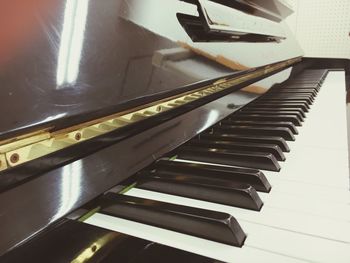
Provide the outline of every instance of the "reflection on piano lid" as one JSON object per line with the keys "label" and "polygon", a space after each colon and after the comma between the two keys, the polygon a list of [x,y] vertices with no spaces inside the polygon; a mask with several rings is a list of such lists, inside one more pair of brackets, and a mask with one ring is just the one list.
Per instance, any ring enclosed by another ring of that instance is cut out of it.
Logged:
{"label": "reflection on piano lid", "polygon": [[[219,3],[219,4],[236,9],[248,14],[265,18],[274,21],[279,22],[287,17],[293,13],[293,11],[289,5],[285,1],[275,0],[208,0],[211,2]],[[202,0],[180,0],[182,1],[195,4],[199,1],[204,1]]]}
{"label": "reflection on piano lid", "polygon": [[[89,202],[166,154],[234,112],[238,111],[241,118],[247,115],[253,121],[257,114],[240,112],[241,107],[257,98],[259,94],[250,91],[257,88],[262,94],[275,85],[288,79],[292,71],[291,67],[301,61],[302,51],[283,21],[279,22],[287,38],[281,42],[251,43],[238,42],[222,43],[194,43],[178,22],[176,13],[198,16],[196,8],[193,4],[175,0],[27,0],[24,5],[19,5],[19,0],[0,4],[0,78],[1,91],[0,170],[0,231],[5,238],[0,240],[0,255],[28,241],[42,231],[49,230],[66,215]],[[278,142],[280,146],[225,143],[216,144],[215,147],[235,146],[236,156],[249,156],[236,151],[257,149],[265,152],[257,152],[259,167],[267,159],[272,170],[278,170],[278,160],[285,159],[281,150],[289,148],[280,136],[257,136],[252,128],[253,137],[238,135],[243,140]],[[204,192],[197,198],[207,199],[221,188],[227,192],[216,199],[223,204],[226,196],[245,196],[243,201],[234,200],[235,205],[257,210],[261,209],[262,203],[253,187],[249,185],[231,184],[229,189],[218,182],[215,186],[201,186]],[[289,122],[301,123],[302,113],[280,109],[284,115],[271,116],[266,109],[263,117],[265,122],[282,121],[286,115]],[[311,98],[299,97],[292,104],[284,103],[282,108],[306,109]],[[190,177],[174,190],[181,192],[199,185],[197,177]],[[143,187],[159,187],[158,174],[150,174]],[[219,215],[235,230],[240,230],[239,225],[231,217]],[[261,107],[274,105],[277,95],[258,102]],[[232,155],[232,150],[220,149],[210,155]],[[244,238],[241,231],[234,232],[238,237],[236,245],[241,246]],[[219,213],[210,213],[206,221],[218,222],[212,219]],[[270,190],[269,184],[265,182],[262,187],[266,193]],[[289,128],[272,129],[275,135]],[[194,217],[201,217],[203,211],[195,210]],[[214,12],[207,8],[207,13],[214,21]],[[253,19],[265,19],[267,23],[278,23],[259,16]],[[249,91],[240,91],[244,86],[253,85]],[[176,181],[173,176],[168,175],[170,181]],[[252,174],[260,174],[253,169]],[[206,178],[205,183],[213,182]]]}
{"label": "reflection on piano lid", "polygon": [[28,262],[48,262],[52,263],[69,262],[75,263],[90,262],[99,262],[103,263],[118,262],[123,262],[138,263],[145,262],[154,263],[171,262],[176,263],[180,262],[197,263],[214,263],[218,261],[208,258],[145,240],[126,235],[79,222],[69,220],[55,227],[48,232],[43,234],[34,242],[28,244],[20,248],[21,252],[17,251],[8,254],[0,260],[3,262],[23,262],[23,258]]}
{"label": "reflection on piano lid", "polygon": [[[198,46],[190,40],[176,19],[176,13],[194,14],[193,5],[179,1],[168,1],[150,0],[144,1],[104,0],[102,4],[95,1],[80,1],[49,0],[45,4],[41,1],[29,0],[24,8],[29,10],[22,15],[22,9],[16,8],[9,4],[0,10],[2,19],[7,26],[0,29],[0,38],[2,43],[0,51],[0,74],[1,94],[4,99],[1,110],[12,114],[4,114],[1,118],[0,138],[11,137],[9,132],[23,133],[23,129],[37,130],[54,127],[58,129],[80,122],[90,120],[92,115],[100,117],[154,100],[153,95],[171,91],[175,93],[181,88],[198,82],[225,76],[240,70],[253,68],[301,56],[302,52],[295,40],[291,37],[279,44],[264,45],[260,51],[252,47],[232,44],[225,46],[223,42],[217,46],[211,44]],[[174,61],[175,67],[164,65],[160,67],[153,62],[156,52],[183,47],[189,52],[189,56]],[[282,77],[269,81],[263,88],[268,88],[277,82],[285,80],[291,71],[287,71]],[[230,52],[236,48],[245,52]],[[194,68],[202,68],[196,72],[192,72]]]}
{"label": "reflection on piano lid", "polygon": [[[186,14],[178,13],[177,17],[180,23],[190,37],[195,42],[233,42],[237,41],[246,42],[279,42],[287,38],[282,26],[279,23],[257,16],[252,15],[240,10],[233,8],[227,8],[218,1],[220,4],[205,0],[199,0],[197,1],[188,1],[197,5],[198,17]],[[248,5],[251,9],[254,5]],[[240,7],[243,4],[237,3]],[[233,3],[236,1],[232,1],[229,3]]]}

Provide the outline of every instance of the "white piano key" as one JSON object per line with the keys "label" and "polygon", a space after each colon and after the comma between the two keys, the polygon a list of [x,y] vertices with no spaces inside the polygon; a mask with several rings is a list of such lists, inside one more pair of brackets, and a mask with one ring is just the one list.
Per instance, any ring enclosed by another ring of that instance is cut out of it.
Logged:
{"label": "white piano key", "polygon": [[89,218],[86,222],[171,246],[227,262],[349,262],[350,258],[350,212],[349,171],[345,115],[345,104],[341,104],[345,97],[344,72],[331,72],[324,83],[304,123],[300,128],[295,142],[288,142],[292,152],[286,154],[287,160],[280,163],[282,168],[280,172],[263,171],[273,187],[269,194],[259,193],[265,204],[261,212],[253,211],[197,200],[133,188],[125,194],[151,199],[230,213],[236,218],[248,235],[247,239],[243,248],[237,248],[198,238],[126,220],[100,214],[96,214]]}
{"label": "white piano key", "polygon": [[[285,193],[292,196],[305,196],[308,198],[315,199],[318,201],[324,201],[350,205],[350,192],[348,188],[348,182],[347,175],[343,175],[348,173],[348,168],[345,167],[345,172],[341,173],[344,184],[331,182],[327,183],[329,180],[329,172],[325,180],[318,180],[316,183],[313,178],[309,178],[301,166],[302,171],[291,173],[285,168],[278,172],[267,171],[261,170],[265,175],[272,187],[271,193]],[[178,161],[194,163],[201,163],[209,165],[228,166],[226,165],[186,160],[182,159],[176,159],[173,161]],[[305,176],[292,177],[292,174],[303,175]],[[317,179],[323,178],[320,175]],[[321,172],[325,172],[322,169]]]}
{"label": "white piano key", "polygon": [[286,162],[280,162],[281,170],[278,174],[268,171],[263,171],[267,176],[272,175],[271,177],[275,175],[281,178],[319,185],[323,185],[348,189],[349,183],[349,179],[347,175],[349,173],[348,158],[347,150],[321,149],[310,147],[305,147],[299,146],[294,149],[292,155],[288,155]]}
{"label": "white piano key", "polygon": [[[344,243],[302,234],[287,230],[284,230],[243,220],[239,220],[242,227],[247,234],[247,238],[243,248],[238,248],[179,233],[130,221],[98,213],[87,219],[86,223],[124,233],[157,242],[181,249],[190,251],[201,255],[210,257],[227,262],[253,262],[261,256],[264,256],[259,262],[267,262],[275,257],[282,255],[291,259],[298,259],[315,262],[348,262],[350,254],[350,245]],[[287,262],[289,261],[269,261],[271,262]],[[193,202],[187,202],[189,206]],[[151,198],[155,196],[145,196]]]}
{"label": "white piano key", "polygon": [[279,229],[263,226],[248,222],[242,221],[241,224],[242,228],[246,230],[248,236],[245,245],[251,247],[258,248],[293,257],[300,257],[308,261],[315,262],[335,262],[339,263],[343,262],[345,263],[349,262],[350,256],[349,245],[320,238],[312,237],[289,231],[283,231]]}
{"label": "white piano key", "polygon": [[278,208],[294,211],[299,213],[308,214],[325,218],[343,221],[350,223],[350,206],[347,204],[341,204],[333,202],[330,202],[324,199],[322,200],[318,199],[316,195],[315,198],[306,198],[303,196],[289,195],[285,193],[273,192],[273,194],[259,193],[260,197],[264,203],[265,207]]}
{"label": "white piano key", "polygon": [[308,235],[350,244],[350,222],[342,221],[294,211],[283,208],[268,207],[268,201],[260,212],[243,209],[192,199],[180,197],[181,196],[168,195],[160,193],[134,188],[124,194],[172,203],[176,203],[181,205],[185,205],[229,213],[235,217],[239,222],[243,220],[281,229],[291,231]]}
{"label": "white piano key", "polygon": [[279,193],[285,193],[289,195],[302,197],[306,197],[312,199],[316,199],[323,202],[328,201],[326,202],[334,203],[347,204],[350,199],[350,192],[346,186],[337,187],[325,185],[310,183],[302,182],[295,180],[291,179],[287,179],[283,177],[269,174],[271,175],[266,175],[269,181],[272,186],[272,193],[278,192]]}
{"label": "white piano key", "polygon": [[155,227],[131,221],[97,213],[85,221],[85,223],[116,231],[159,243],[187,251],[219,260],[226,262],[230,262],[234,263],[238,262],[243,263],[259,262],[264,263],[278,262],[289,263],[298,263],[305,262],[304,260],[271,252],[263,249],[246,246],[239,248],[211,241],[183,234],[176,232]]}
{"label": "white piano key", "polygon": [[345,78],[345,72],[330,72],[323,84],[317,97],[308,114],[303,126],[300,129],[299,135],[297,137],[297,143],[300,145],[311,146],[328,149],[340,149],[347,150],[347,139],[346,103],[345,102],[346,95]]}

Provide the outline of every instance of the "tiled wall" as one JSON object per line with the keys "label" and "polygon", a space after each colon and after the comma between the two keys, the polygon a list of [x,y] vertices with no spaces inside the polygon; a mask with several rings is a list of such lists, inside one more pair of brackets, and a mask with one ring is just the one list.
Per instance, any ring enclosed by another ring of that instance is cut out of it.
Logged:
{"label": "tiled wall", "polygon": [[304,50],[306,56],[311,57],[350,58],[350,0],[287,0],[288,3],[293,6],[295,13],[286,20]]}

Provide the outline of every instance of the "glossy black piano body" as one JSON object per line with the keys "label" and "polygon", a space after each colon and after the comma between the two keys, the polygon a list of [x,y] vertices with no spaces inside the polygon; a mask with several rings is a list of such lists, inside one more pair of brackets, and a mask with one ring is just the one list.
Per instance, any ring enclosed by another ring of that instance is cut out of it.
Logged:
{"label": "glossy black piano body", "polygon": [[[176,12],[194,11],[191,4],[175,1],[165,4],[157,0],[141,1],[114,0],[66,1],[61,0],[39,1],[32,0],[19,8],[16,4],[6,4],[0,10],[0,21],[6,21],[7,27],[0,27],[0,76],[1,94],[0,141],[38,130],[56,131],[78,124],[196,89],[227,77],[234,77],[258,70],[265,66],[301,56],[301,50],[291,36],[280,43],[260,43],[246,48],[242,42],[232,43],[192,43],[176,19]],[[256,98],[257,94],[238,91],[243,87],[255,83],[264,77],[256,77],[234,86],[230,89],[111,133],[96,138],[13,168],[0,172],[1,235],[8,237],[0,240],[0,255],[12,249],[110,188],[126,179],[162,156],[238,109],[238,106],[246,104]],[[274,85],[287,79],[291,73],[291,68],[285,67],[267,74],[264,78],[273,76],[260,84],[264,92]],[[225,64],[218,57],[229,50],[244,52],[225,58],[231,63]],[[308,66],[313,61],[307,61],[298,67]],[[274,56],[267,55],[274,49]]]}

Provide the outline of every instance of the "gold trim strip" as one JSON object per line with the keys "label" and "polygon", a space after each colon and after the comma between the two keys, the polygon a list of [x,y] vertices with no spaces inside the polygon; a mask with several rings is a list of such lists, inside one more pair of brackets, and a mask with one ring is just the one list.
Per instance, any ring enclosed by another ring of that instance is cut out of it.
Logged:
{"label": "gold trim strip", "polygon": [[6,142],[0,145],[0,171],[22,164],[81,142],[90,139],[117,129],[124,126],[131,124],[177,107],[223,90],[257,77],[263,76],[274,71],[293,64],[301,60],[301,58],[295,58],[275,65],[264,68],[252,73],[230,79],[223,78],[211,85],[207,86],[169,98],[154,102],[131,110],[118,113],[91,121],[70,127],[66,129],[54,132],[42,131],[7,140]]}

